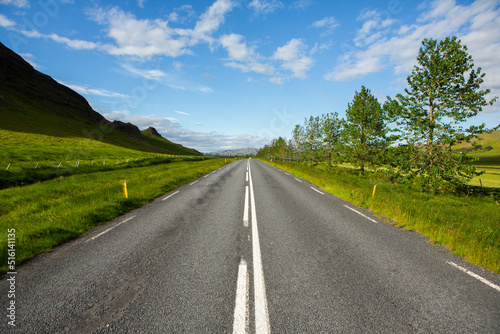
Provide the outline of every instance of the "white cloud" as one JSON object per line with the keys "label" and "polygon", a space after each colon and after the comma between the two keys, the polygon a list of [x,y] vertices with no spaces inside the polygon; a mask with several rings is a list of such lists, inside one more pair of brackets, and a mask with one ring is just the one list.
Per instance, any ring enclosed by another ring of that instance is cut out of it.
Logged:
{"label": "white cloud", "polygon": [[264,75],[271,76],[269,82],[282,85],[288,78],[276,70],[274,63],[279,64],[283,70],[292,72],[291,77],[304,79],[308,70],[312,67],[313,61],[311,57],[305,55],[306,46],[301,39],[292,39],[285,45],[277,48],[272,57],[267,58],[262,56],[256,52],[254,47],[249,47],[244,40],[244,36],[236,34],[224,35],[219,39],[219,43],[228,51],[228,56],[224,65],[231,68],[238,69],[245,73],[252,72],[258,73]]}
{"label": "white cloud", "polygon": [[214,91],[213,89],[207,86],[199,85],[198,87],[197,85],[195,90],[196,90],[203,93],[213,93]]}
{"label": "white cloud", "polygon": [[313,0],[296,0],[291,6],[291,8],[296,9],[303,10],[312,5],[313,4]]}
{"label": "white cloud", "polygon": [[327,51],[331,49],[333,45],[333,41],[330,40],[329,42],[323,43],[320,44],[316,42],[314,46],[309,53],[311,55],[313,55],[318,52],[322,52]]}
{"label": "white cloud", "polygon": [[142,8],[144,8],[144,2],[147,0],[137,0],[138,6]]}
{"label": "white cloud", "polygon": [[324,36],[328,35],[332,33],[333,33],[334,29],[339,26],[339,24],[333,15],[332,17],[326,17],[321,20],[320,20],[313,22],[312,26],[315,28],[326,28],[326,31],[321,35]]}
{"label": "white cloud", "polygon": [[21,8],[28,8],[30,7],[29,2],[29,0],[0,0],[0,4],[7,5],[12,5]]}
{"label": "white cloud", "polygon": [[256,15],[265,14],[263,15],[268,14],[274,12],[274,11],[283,7],[283,3],[277,0],[254,0],[249,4],[249,8],[253,9]]}
{"label": "white cloud", "polygon": [[396,20],[389,17],[385,17],[382,13],[377,10],[363,10],[357,19],[364,22],[361,28],[358,32],[356,37],[354,41],[357,46],[370,44],[389,32],[389,27],[397,22]]}
{"label": "white cloud", "polygon": [[68,87],[82,95],[86,96],[90,95],[107,97],[122,98],[129,98],[129,96],[124,94],[119,93],[106,90],[102,89],[90,88],[80,84],[74,84],[68,83],[61,81],[57,81],[61,84]]}
{"label": "white cloud", "polygon": [[223,47],[227,50],[229,54],[229,58],[232,60],[241,61],[246,61],[251,58],[255,57],[254,49],[247,46],[247,43],[241,41],[245,38],[241,35],[235,34],[234,33],[229,35],[224,35],[220,37],[219,41]]}
{"label": "white cloud", "polygon": [[43,68],[43,67],[36,63],[35,59],[37,58],[32,54],[30,53],[19,53],[20,56],[27,62],[36,69],[39,70]]}
{"label": "white cloud", "polygon": [[[148,58],[157,55],[166,56],[175,58],[192,52],[189,48],[201,42],[213,43],[212,35],[224,21],[226,15],[233,7],[231,0],[217,0],[202,14],[193,29],[172,28],[168,26],[169,21],[160,19],[138,19],[134,14],[125,12],[117,7],[107,9],[97,8],[86,12],[90,18],[101,24],[106,26],[107,36],[113,40],[115,44],[102,46],[107,52],[113,55],[135,56],[142,58]],[[170,14],[169,19],[179,20],[178,14]],[[190,9],[186,6],[181,6],[185,11]]]}
{"label": "white cloud", "polygon": [[233,7],[233,3],[229,0],[218,0],[210,6],[205,13],[200,16],[200,20],[196,24],[192,32],[192,35],[195,41],[201,40],[206,41],[212,43],[214,39],[209,35],[217,30],[218,30],[219,26],[224,22],[226,14],[231,11]]}
{"label": "white cloud", "polygon": [[175,143],[178,143],[190,148],[194,148],[201,152],[207,153],[219,150],[243,148],[244,147],[261,147],[268,143],[269,139],[245,134],[235,135],[224,135],[213,132],[211,133],[199,132],[186,129],[174,119],[170,118],[153,117],[149,116],[129,116],[118,113],[102,114],[107,120],[119,120],[123,122],[129,122],[136,125],[142,130],[152,126],[164,137]]}
{"label": "white cloud", "polygon": [[65,44],[69,47],[73,49],[80,50],[91,50],[96,49],[100,47],[100,45],[96,43],[82,40],[72,39],[65,37],[60,36],[54,33],[50,34],[43,34],[37,31],[33,30],[28,31],[22,30],[15,30],[25,36],[29,38],[38,38],[49,39],[58,43]]}
{"label": "white cloud", "polygon": [[184,112],[175,110],[174,112],[179,114],[184,115],[190,116],[191,114]]}
{"label": "white cloud", "polygon": [[224,65],[231,68],[238,69],[245,73],[252,72],[253,72],[265,75],[272,75],[275,71],[274,65],[261,63],[255,61],[253,62],[251,61],[246,63],[232,62],[226,62]]}
{"label": "white cloud", "polygon": [[345,81],[350,79],[359,77],[378,71],[384,67],[380,62],[378,57],[366,58],[362,57],[356,61],[343,62],[340,66],[337,67],[337,71],[330,73],[326,74],[325,77],[326,80],[335,81]]}
{"label": "white cloud", "polygon": [[99,45],[93,42],[86,41],[82,40],[73,40],[66,37],[63,37],[58,35],[54,33],[47,35],[44,36],[47,38],[59,43],[65,44],[69,47],[73,49],[82,50],[90,50],[98,48]]}
{"label": "white cloud", "polygon": [[[447,0],[427,2],[421,6],[421,13],[414,24],[397,26],[395,21],[388,21],[377,16],[377,12],[371,11],[362,12],[360,19],[365,21],[353,42],[358,44],[352,47],[352,51],[344,54],[339,58],[339,63],[332,72],[326,74],[325,79],[333,81],[344,81],[353,79],[391,67],[396,75],[408,75],[416,63],[416,59],[421,42],[425,38],[443,39],[448,36],[457,35],[467,47],[476,65],[481,67],[486,74],[484,88],[491,88],[496,96],[500,95],[500,64],[497,59],[500,52],[500,10],[498,1],[490,0],[481,0],[465,5],[457,4],[453,1]],[[371,23],[374,19],[379,25]]]}
{"label": "white cloud", "polygon": [[146,70],[135,67],[129,64],[122,64],[121,67],[130,73],[143,78],[150,80],[158,81],[162,81],[167,75],[165,72],[159,69],[152,69]]}
{"label": "white cloud", "polygon": [[173,12],[169,14],[168,18],[170,22],[185,24],[190,21],[195,14],[193,9],[191,5],[182,5],[181,7],[177,8],[175,8]]}
{"label": "white cloud", "polygon": [[286,45],[277,48],[272,58],[282,61],[282,68],[288,70],[292,71],[292,77],[302,78],[302,79],[306,77],[306,72],[312,67],[313,63],[312,58],[308,57],[304,53],[306,47],[301,39],[291,39]]}
{"label": "white cloud", "polygon": [[10,28],[16,25],[17,24],[13,21],[12,21],[5,16],[1,14],[0,15],[0,26],[6,28]]}
{"label": "white cloud", "polygon": [[179,37],[175,30],[168,27],[168,21],[163,21],[159,19],[154,20],[144,19],[146,20],[137,19],[133,14],[125,12],[116,7],[107,10],[97,9],[87,12],[96,22],[107,26],[107,35],[115,41],[116,45],[110,45],[106,46],[106,50],[111,54],[144,57],[148,57],[156,55],[163,55],[172,57],[176,57],[191,52],[187,49],[188,43],[188,38],[184,37]]}
{"label": "white cloud", "polygon": [[275,84],[280,85],[284,84],[285,79],[283,77],[279,76],[274,76],[270,78],[269,81],[270,82]]}
{"label": "white cloud", "polygon": [[213,89],[206,86],[193,84],[185,81],[175,73],[168,73],[158,68],[152,69],[144,69],[134,66],[130,64],[122,64],[121,67],[128,73],[138,77],[152,81],[151,83],[151,87],[154,87],[157,83],[165,85],[174,89],[192,91],[206,93],[212,93]]}
{"label": "white cloud", "polygon": [[265,59],[255,52],[254,48],[247,45],[242,35],[234,34],[224,35],[219,39],[220,44],[228,51],[228,58],[225,64],[225,66],[241,70],[243,72],[254,72],[265,75],[272,75],[275,73],[275,69],[273,65],[265,61]]}

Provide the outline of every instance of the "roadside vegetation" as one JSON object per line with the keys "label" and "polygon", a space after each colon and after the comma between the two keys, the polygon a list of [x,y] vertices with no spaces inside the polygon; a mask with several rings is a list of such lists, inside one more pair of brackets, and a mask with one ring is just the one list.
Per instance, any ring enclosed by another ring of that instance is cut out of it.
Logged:
{"label": "roadside vegetation", "polygon": [[[433,241],[444,245],[469,261],[500,273],[500,139],[499,127],[487,128],[485,124],[465,126],[471,119],[479,114],[485,106],[495,104],[497,97],[487,100],[486,95],[491,91],[480,89],[485,75],[474,63],[465,46],[455,36],[441,41],[425,38],[417,58],[417,64],[407,79],[408,87],[403,94],[398,94],[381,105],[368,88],[362,86],[348,105],[343,119],[336,113],[310,117],[301,125],[296,125],[289,140],[279,137],[260,150],[257,156],[316,184],[333,194],[391,220],[396,224],[422,233]],[[370,197],[376,184],[376,197]],[[482,135],[486,140],[480,142]]]}
{"label": "roadside vegetation", "polygon": [[57,137],[39,134],[17,132],[0,129],[0,189],[16,186],[22,186],[63,176],[68,176],[78,174],[83,174],[161,164],[178,161],[198,161],[207,159],[207,157],[199,155],[172,155],[138,151],[85,138]]}

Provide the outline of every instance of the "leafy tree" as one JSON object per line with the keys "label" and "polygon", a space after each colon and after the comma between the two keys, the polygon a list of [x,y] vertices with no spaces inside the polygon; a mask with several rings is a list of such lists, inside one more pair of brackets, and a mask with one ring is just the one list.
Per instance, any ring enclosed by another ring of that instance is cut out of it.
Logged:
{"label": "leafy tree", "polygon": [[388,142],[386,138],[387,128],[385,121],[386,119],[384,112],[380,104],[375,97],[371,94],[370,90],[362,86],[361,91],[356,92],[352,103],[348,104],[348,108],[346,112],[346,118],[343,133],[344,141],[346,142],[345,151],[345,156],[355,165],[360,167],[361,173],[364,173],[366,165],[376,166],[382,163],[383,157],[384,149],[388,147]]}
{"label": "leafy tree", "polygon": [[265,145],[264,147],[260,148],[256,155],[257,158],[268,159],[269,161],[270,157],[270,149],[269,145]]}
{"label": "leafy tree", "polygon": [[332,161],[336,163],[340,162],[342,147],[342,140],[341,136],[342,128],[342,121],[338,117],[338,112],[322,115],[321,121],[321,131],[323,135],[324,152],[328,163],[328,166],[332,167]]}
{"label": "leafy tree", "polygon": [[484,96],[491,91],[479,89],[485,75],[480,68],[474,69],[474,63],[465,46],[455,36],[439,42],[432,39],[424,39],[417,58],[417,64],[407,79],[408,87],[405,91],[406,95],[398,94],[394,100],[390,98],[383,106],[395,120],[400,132],[400,141],[403,145],[398,149],[401,155],[397,158],[399,170],[411,177],[419,176],[418,180],[423,187],[435,188],[450,184],[455,187],[463,185],[475,175],[475,169],[470,163],[474,160],[463,153],[459,156],[453,153],[452,146],[463,141],[470,142],[475,136],[486,131],[485,125],[473,126],[465,129],[460,125],[483,110],[482,107],[493,103],[497,98],[487,102]]}
{"label": "leafy tree", "polygon": [[256,157],[265,159],[269,160],[273,159],[277,160],[280,159],[283,161],[288,158],[289,154],[289,147],[285,138],[279,137],[277,139],[273,139],[269,145],[265,145],[264,147],[260,149],[256,155]]}
{"label": "leafy tree", "polygon": [[275,157],[282,160],[283,162],[288,156],[288,146],[285,138],[279,137],[274,141],[275,151],[276,151],[276,155]]}
{"label": "leafy tree", "polygon": [[316,117],[310,116],[309,120],[305,119],[304,130],[304,149],[306,154],[306,158],[310,163],[317,162],[321,160],[323,156],[322,143],[322,137],[320,117],[318,116]]}
{"label": "leafy tree", "polygon": [[303,155],[304,147],[304,139],[305,135],[304,132],[304,128],[300,125],[296,125],[292,133],[292,137],[290,141],[290,145],[292,154],[292,157],[297,160],[301,160]]}

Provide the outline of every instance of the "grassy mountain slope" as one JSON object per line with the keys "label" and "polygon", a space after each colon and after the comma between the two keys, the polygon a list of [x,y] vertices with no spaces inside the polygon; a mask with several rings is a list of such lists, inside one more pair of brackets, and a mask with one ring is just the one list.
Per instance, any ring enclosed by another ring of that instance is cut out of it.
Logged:
{"label": "grassy mountain slope", "polygon": [[455,150],[459,151],[466,150],[473,156],[479,158],[478,164],[500,164],[500,130],[494,132],[486,134],[480,135],[481,140],[480,138],[477,142],[478,145],[482,145],[473,148],[471,144],[465,143],[455,146]]}
{"label": "grassy mountain slope", "polygon": [[190,155],[188,154],[196,155],[200,155],[201,153],[193,149],[187,148],[179,144],[174,143],[164,138],[152,127],[148,128],[148,129],[141,131],[143,138],[149,143],[154,146],[163,148],[173,153],[170,154]]}
{"label": "grassy mountain slope", "polygon": [[110,122],[94,110],[83,97],[69,88],[58,83],[50,77],[36,70],[18,55],[0,43],[0,129],[22,133],[29,133],[68,138],[76,138],[97,141],[133,150],[155,153],[191,155],[201,153],[171,142],[160,137],[153,138],[149,135],[143,135],[135,125],[118,121]]}

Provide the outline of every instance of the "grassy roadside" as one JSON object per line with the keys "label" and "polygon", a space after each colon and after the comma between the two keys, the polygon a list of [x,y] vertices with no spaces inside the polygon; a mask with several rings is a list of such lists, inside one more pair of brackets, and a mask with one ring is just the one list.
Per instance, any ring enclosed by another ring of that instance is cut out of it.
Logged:
{"label": "grassy roadside", "polygon": [[479,186],[495,188],[500,188],[500,169],[499,164],[497,161],[494,165],[476,165],[477,171],[482,171],[486,172],[482,175],[474,177],[468,184],[474,186]]}
{"label": "grassy roadside", "polygon": [[16,166],[7,170],[0,170],[0,190],[6,188],[23,186],[43,181],[54,179],[62,176],[65,177],[78,174],[89,174],[99,172],[150,166],[183,161],[200,161],[208,158],[201,156],[159,156],[157,157],[144,158],[133,160],[111,161],[108,160],[108,165],[105,161],[93,160],[92,161],[84,160],[69,164],[66,160],[65,165],[59,168],[57,163],[51,162],[44,164],[38,164],[37,169],[32,166],[25,168],[19,167],[23,162],[16,162]]}
{"label": "grassy roadside", "polygon": [[[134,208],[140,207],[160,195],[201,176],[226,164],[224,159],[212,159],[203,161],[174,162],[166,164],[85,174],[73,175],[22,187],[0,190],[0,262],[0,273],[8,271],[7,264],[8,229],[15,228],[16,242],[16,265],[52,248],[57,245],[81,235],[98,225],[108,221]],[[122,190],[122,183],[125,179],[127,182],[129,198],[125,199]]]}
{"label": "grassy roadside", "polygon": [[[456,254],[463,257],[469,262],[483,266],[495,272],[500,274],[500,207],[497,203],[500,190],[493,190],[490,195],[462,196],[447,194],[435,194],[425,193],[404,185],[393,184],[382,174],[371,174],[361,177],[353,169],[337,168],[330,170],[319,167],[311,167],[296,163],[266,162],[289,172],[301,178],[308,180],[329,192],[360,207],[369,209],[382,218],[389,219],[398,226],[414,230],[428,237],[432,242],[441,244],[447,247]],[[377,185],[376,194],[372,199],[372,192],[375,184]]]}

